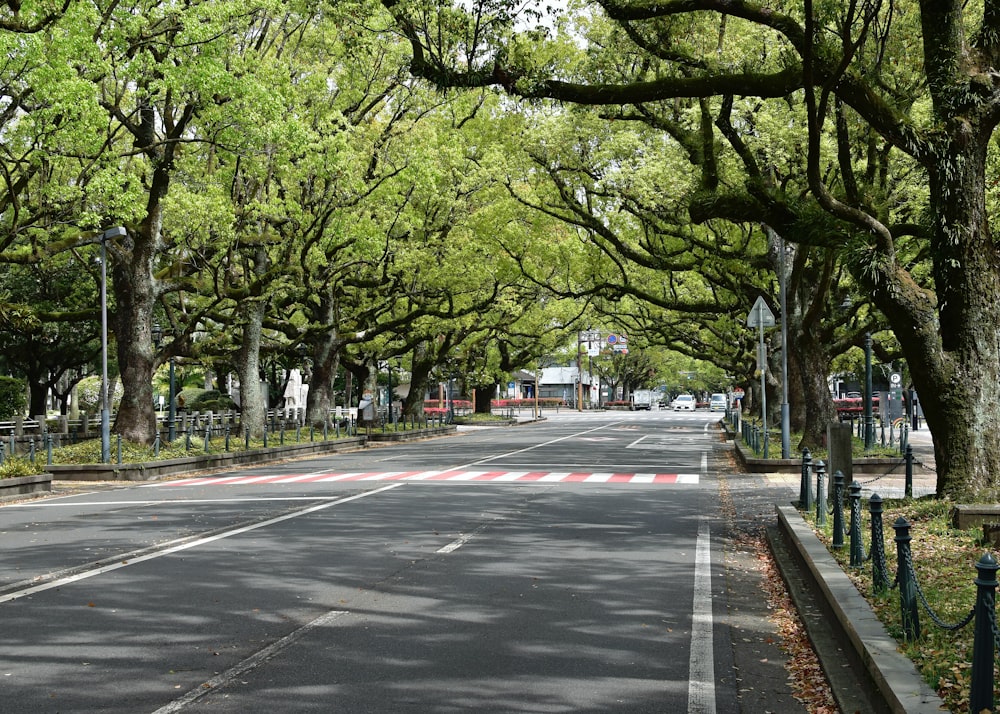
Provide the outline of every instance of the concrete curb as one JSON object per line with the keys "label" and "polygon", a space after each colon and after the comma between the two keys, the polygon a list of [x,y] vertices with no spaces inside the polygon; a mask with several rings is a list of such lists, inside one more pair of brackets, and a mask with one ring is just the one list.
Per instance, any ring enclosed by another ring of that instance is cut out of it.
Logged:
{"label": "concrete curb", "polygon": [[46,493],[52,491],[52,473],[44,473],[18,477],[12,477],[0,479],[0,501],[7,499],[18,498],[27,494]]}
{"label": "concrete curb", "polygon": [[[862,597],[841,567],[795,508],[788,506],[776,505],[778,524],[783,535],[802,560],[817,591],[834,616],[846,642],[855,650],[872,681],[891,711],[900,714],[938,714],[946,710],[940,697],[925,683],[912,662],[897,650],[896,640],[890,637],[866,600]],[[824,663],[824,667],[839,666],[840,663]]]}

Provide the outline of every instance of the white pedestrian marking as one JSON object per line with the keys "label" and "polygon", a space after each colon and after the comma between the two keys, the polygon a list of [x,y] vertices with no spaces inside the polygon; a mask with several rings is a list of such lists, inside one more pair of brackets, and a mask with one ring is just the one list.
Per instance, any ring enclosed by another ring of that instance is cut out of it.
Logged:
{"label": "white pedestrian marking", "polygon": [[452,470],[368,472],[292,474],[283,476],[233,478],[229,477],[212,478],[201,477],[147,484],[143,487],[190,487],[299,484],[314,483],[397,481],[455,483],[497,483],[550,484],[564,482],[587,484],[674,484],[697,485],[701,478],[698,473],[644,472],[630,473],[626,471],[605,472],[584,470],[547,472],[519,470],[515,471],[484,470],[480,471],[450,469]]}

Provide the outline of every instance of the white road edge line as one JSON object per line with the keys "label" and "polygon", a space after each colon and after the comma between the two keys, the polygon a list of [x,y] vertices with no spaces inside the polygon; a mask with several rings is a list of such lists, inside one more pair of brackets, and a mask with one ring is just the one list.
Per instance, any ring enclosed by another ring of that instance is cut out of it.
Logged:
{"label": "white road edge line", "polygon": [[343,615],[349,614],[349,611],[330,611],[313,620],[235,665],[228,670],[213,677],[181,697],[154,711],[153,714],[172,714],[181,711],[202,697],[219,689],[247,672],[256,668],[316,628],[324,625]]}
{"label": "white road edge line", "polygon": [[716,714],[715,678],[714,671],[712,593],[710,535],[707,519],[701,518],[696,544],[690,657],[689,664],[688,714]]}
{"label": "white road edge line", "polygon": [[403,486],[403,483],[398,482],[380,488],[303,509],[267,520],[184,543],[151,553],[71,575],[38,585],[2,595],[0,595],[0,603],[8,602],[19,598],[87,579],[91,577],[189,549],[279,523],[288,520]]}

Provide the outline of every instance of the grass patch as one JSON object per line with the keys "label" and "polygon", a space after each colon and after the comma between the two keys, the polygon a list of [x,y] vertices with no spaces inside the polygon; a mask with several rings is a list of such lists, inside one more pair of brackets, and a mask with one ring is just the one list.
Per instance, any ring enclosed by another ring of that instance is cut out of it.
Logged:
{"label": "grass patch", "polygon": [[[302,429],[297,440],[295,431],[286,431],[283,445],[279,434],[269,434],[266,446],[262,438],[251,438],[248,443],[243,436],[231,435],[227,444],[224,436],[215,435],[209,440],[207,450],[203,434],[191,437],[189,449],[187,437],[183,434],[172,442],[161,444],[158,450],[153,446],[121,440],[119,461],[119,442],[116,435],[112,435],[110,449],[111,463],[133,464],[154,462],[205,454],[216,454],[277,447],[310,442],[308,429]],[[89,439],[78,443],[52,449],[51,463],[59,465],[90,464],[102,464],[100,439]],[[45,472],[49,456],[45,450],[37,450],[33,461],[22,454],[13,457],[7,456],[0,468],[0,478],[29,475]],[[339,438],[347,438],[348,433],[342,432],[338,438],[332,429],[328,434],[326,441],[335,441]],[[322,432],[315,432],[313,441],[323,441]]]}
{"label": "grass patch", "polygon": [[[890,579],[894,579],[897,565],[894,523],[901,516],[910,523],[912,562],[918,585],[934,613],[947,624],[957,624],[967,617],[976,602],[975,565],[986,551],[996,556],[993,546],[982,542],[980,529],[958,530],[951,526],[951,502],[934,499],[888,500],[884,502],[883,535]],[[881,594],[875,592],[870,560],[860,568],[850,567],[849,537],[845,537],[845,548],[831,551],[891,635],[896,639],[902,652],[913,661],[926,682],[942,696],[951,712],[967,713],[971,684],[971,660],[974,632],[974,622],[956,631],[947,630],[935,624],[917,596],[921,637],[916,642],[904,642],[898,589]],[[867,502],[862,501],[862,529],[866,555],[870,552],[871,530]],[[828,518],[827,526],[815,530],[829,548],[832,541],[832,518]],[[1000,682],[1000,668],[995,668],[994,683]],[[845,528],[849,527],[850,511],[845,509]],[[815,527],[814,514],[804,514],[809,522]]]}

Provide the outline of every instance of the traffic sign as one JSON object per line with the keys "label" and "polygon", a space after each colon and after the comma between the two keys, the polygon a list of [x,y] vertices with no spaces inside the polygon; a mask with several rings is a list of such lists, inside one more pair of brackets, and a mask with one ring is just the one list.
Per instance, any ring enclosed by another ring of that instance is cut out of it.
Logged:
{"label": "traffic sign", "polygon": [[762,296],[759,296],[753,306],[748,316],[746,324],[750,327],[771,327],[776,325],[775,318],[773,313],[767,305]]}

